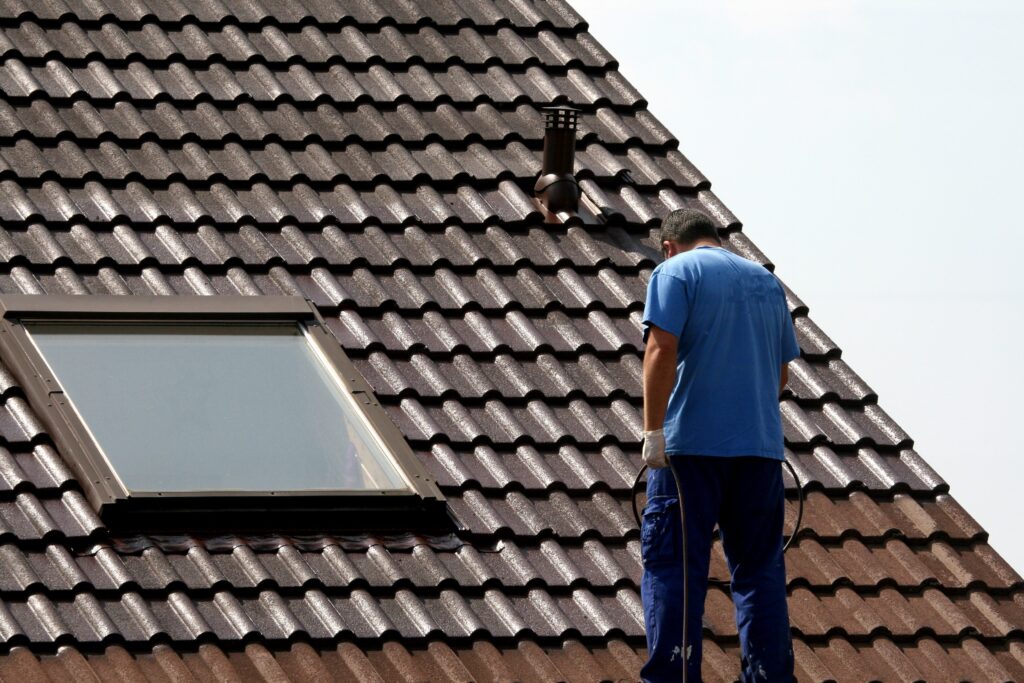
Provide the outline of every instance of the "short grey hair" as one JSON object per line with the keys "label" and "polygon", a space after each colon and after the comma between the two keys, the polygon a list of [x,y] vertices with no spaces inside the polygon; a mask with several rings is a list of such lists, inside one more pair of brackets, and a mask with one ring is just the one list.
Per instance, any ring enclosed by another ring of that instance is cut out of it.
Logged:
{"label": "short grey hair", "polygon": [[685,245],[692,244],[703,239],[707,239],[721,243],[717,228],[708,216],[701,212],[693,209],[683,208],[674,210],[668,214],[662,223],[660,231],[659,248],[664,241],[673,241]]}

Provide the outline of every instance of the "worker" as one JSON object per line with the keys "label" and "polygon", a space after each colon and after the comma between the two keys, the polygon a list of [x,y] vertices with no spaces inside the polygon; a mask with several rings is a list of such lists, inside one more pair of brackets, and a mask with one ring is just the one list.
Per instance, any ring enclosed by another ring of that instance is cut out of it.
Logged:
{"label": "worker", "polygon": [[[779,396],[788,379],[787,364],[800,353],[782,285],[770,271],[723,248],[715,224],[699,211],[678,208],[663,219],[659,241],[665,260],[651,274],[643,319],[646,348],[643,366],[644,461],[648,467],[647,502],[641,525],[641,546],[644,569],[641,588],[649,656],[640,674],[647,683],[679,683],[685,661],[687,682],[701,681],[701,632],[714,527],[718,525],[731,579],[731,591],[742,652],[741,681],[793,681],[793,657],[787,608],[783,549],[784,488],[780,466],[784,456]],[[676,478],[681,483],[685,530],[680,517]],[[685,596],[686,644],[682,643]],[[682,569],[685,542],[686,591]]]}

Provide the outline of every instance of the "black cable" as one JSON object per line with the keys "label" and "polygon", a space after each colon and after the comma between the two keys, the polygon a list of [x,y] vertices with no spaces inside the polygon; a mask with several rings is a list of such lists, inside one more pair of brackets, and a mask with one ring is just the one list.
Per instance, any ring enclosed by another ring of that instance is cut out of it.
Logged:
{"label": "black cable", "polygon": [[682,648],[680,653],[682,661],[682,683],[687,683],[688,677],[688,661],[689,657],[688,642],[688,618],[687,607],[689,603],[687,546],[685,524],[684,498],[680,479],[675,467],[671,463],[669,458],[669,466],[676,484],[681,525],[681,545],[683,592],[682,609],[683,613],[682,628]]}
{"label": "black cable", "polygon": [[631,498],[632,510],[637,524],[638,530],[641,526],[641,518],[637,503],[637,490],[641,482],[641,479],[648,468],[645,463],[640,469],[637,474],[631,489]]}
{"label": "black cable", "polygon": [[802,483],[793,465],[787,458],[782,461],[789,470],[794,480],[798,494],[798,510],[793,532],[783,546],[783,554],[787,551],[794,541],[801,527],[803,513],[804,511],[804,498],[802,488]]}

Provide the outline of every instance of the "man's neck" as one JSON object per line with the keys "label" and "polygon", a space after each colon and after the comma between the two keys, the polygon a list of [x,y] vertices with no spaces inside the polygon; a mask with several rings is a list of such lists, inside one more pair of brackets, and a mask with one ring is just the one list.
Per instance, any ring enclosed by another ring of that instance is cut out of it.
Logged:
{"label": "man's neck", "polygon": [[693,244],[694,245],[689,249],[696,249],[700,247],[721,247],[720,243],[709,240],[701,240]]}

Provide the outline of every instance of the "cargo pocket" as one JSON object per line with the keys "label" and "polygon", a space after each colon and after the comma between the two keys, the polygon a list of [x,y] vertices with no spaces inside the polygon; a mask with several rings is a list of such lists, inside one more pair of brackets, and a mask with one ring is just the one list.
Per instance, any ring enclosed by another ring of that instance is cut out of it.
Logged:
{"label": "cargo pocket", "polygon": [[674,504],[663,509],[651,511],[646,509],[643,514],[641,529],[641,554],[645,566],[668,562],[677,563],[681,561],[678,538],[680,534],[680,524],[678,506]]}

